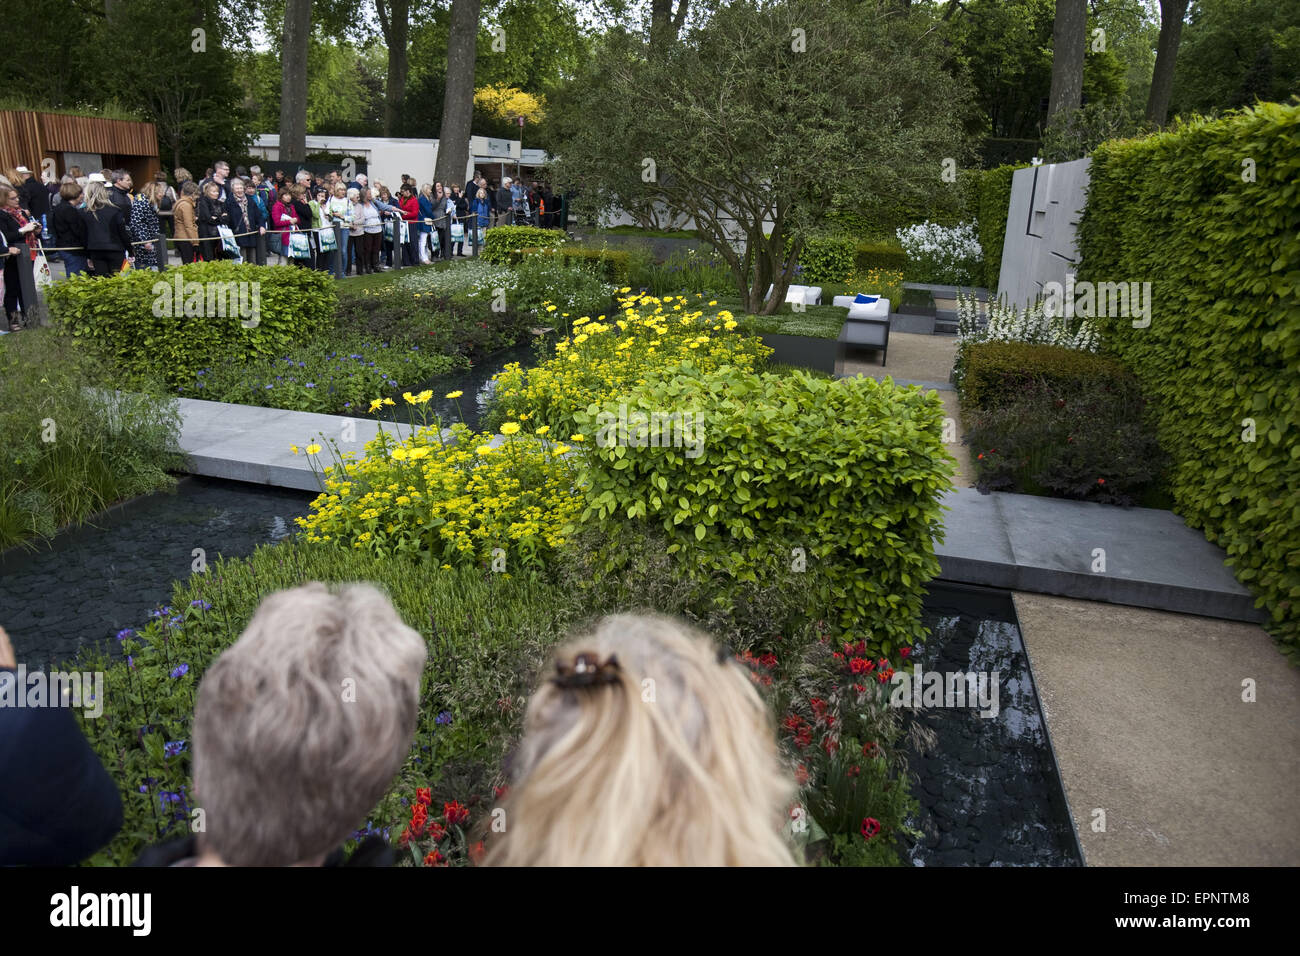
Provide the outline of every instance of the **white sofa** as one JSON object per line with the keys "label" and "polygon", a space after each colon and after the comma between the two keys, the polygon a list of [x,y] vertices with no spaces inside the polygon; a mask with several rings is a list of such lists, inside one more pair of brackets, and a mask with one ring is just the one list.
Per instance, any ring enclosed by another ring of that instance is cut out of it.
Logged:
{"label": "white sofa", "polygon": [[888,321],[891,305],[889,298],[879,297],[875,303],[854,303],[855,296],[835,296],[833,300],[834,306],[848,309],[848,319],[856,321]]}
{"label": "white sofa", "polygon": [[[822,288],[813,286],[792,285],[788,287],[785,299],[785,303],[801,303],[805,305],[821,305]],[[775,286],[770,285],[765,297],[770,299]]]}

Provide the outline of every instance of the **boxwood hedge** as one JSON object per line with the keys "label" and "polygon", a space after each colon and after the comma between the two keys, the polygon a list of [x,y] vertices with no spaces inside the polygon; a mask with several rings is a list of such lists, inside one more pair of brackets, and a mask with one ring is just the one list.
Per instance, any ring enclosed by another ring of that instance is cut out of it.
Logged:
{"label": "boxwood hedge", "polygon": [[337,302],[333,279],[329,273],[289,266],[260,266],[221,262],[188,264],[162,273],[147,270],[129,271],[107,279],[79,277],[51,286],[48,295],[52,318],[78,337],[94,342],[126,371],[155,371],[172,386],[192,384],[199,369],[210,366],[214,358],[233,354],[272,359],[293,345],[304,342],[328,327]]}
{"label": "boxwood hedge", "polygon": [[1179,514],[1226,550],[1238,579],[1255,592],[1258,605],[1268,609],[1270,630],[1295,652],[1300,641],[1300,148],[1300,105],[1265,104],[1212,121],[1199,119],[1145,139],[1107,142],[1093,153],[1087,206],[1079,229],[1080,281],[1152,281],[1150,326],[1136,329],[1129,318],[1101,319],[1108,345],[1136,374],[1157,410],[1159,440],[1173,458],[1171,488]]}
{"label": "boxwood hedge", "polygon": [[[739,582],[780,579],[803,560],[818,573],[807,576],[807,612],[864,641],[875,657],[924,639],[920,613],[926,583],[939,573],[933,537],[941,534],[940,494],[951,486],[952,465],[941,440],[944,409],[936,394],[863,377],[832,381],[802,373],[756,375],[723,369],[707,376],[681,376],[649,384],[621,399],[593,404],[577,416],[580,429],[592,439],[586,519],[602,521],[613,542],[624,528],[643,522],[661,526],[686,574],[722,575]],[[699,419],[660,419],[679,426],[682,442],[642,434],[638,448],[637,415],[698,414]],[[628,422],[620,437],[616,421]]]}

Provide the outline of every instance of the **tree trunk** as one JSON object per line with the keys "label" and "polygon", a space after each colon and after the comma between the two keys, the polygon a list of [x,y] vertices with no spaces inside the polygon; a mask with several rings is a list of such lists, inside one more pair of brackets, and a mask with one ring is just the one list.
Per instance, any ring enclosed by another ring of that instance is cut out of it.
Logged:
{"label": "tree trunk", "polygon": [[676,40],[683,24],[688,10],[689,0],[676,0],[677,6],[674,12],[674,0],[652,0],[651,43],[670,42]]}
{"label": "tree trunk", "polygon": [[396,136],[398,123],[402,110],[409,68],[409,28],[410,0],[376,0],[376,9],[387,48],[387,72],[383,128],[385,136]]}
{"label": "tree trunk", "polygon": [[1051,87],[1049,97],[1048,124],[1059,113],[1080,109],[1081,103],[1084,59],[1086,50],[1087,0],[1056,0]]}
{"label": "tree trunk", "polygon": [[311,28],[312,0],[286,0],[282,54],[282,80],[279,161],[302,162],[306,156],[307,58]]}
{"label": "tree trunk", "polygon": [[1189,5],[1188,0],[1160,0],[1161,14],[1161,27],[1158,42],[1157,53],[1146,112],[1146,119],[1158,125],[1165,125],[1172,89],[1175,63],[1184,19]]}
{"label": "tree trunk", "polygon": [[435,179],[444,182],[462,183],[469,160],[468,150],[472,124],[477,32],[481,0],[453,0],[447,54],[447,73]]}

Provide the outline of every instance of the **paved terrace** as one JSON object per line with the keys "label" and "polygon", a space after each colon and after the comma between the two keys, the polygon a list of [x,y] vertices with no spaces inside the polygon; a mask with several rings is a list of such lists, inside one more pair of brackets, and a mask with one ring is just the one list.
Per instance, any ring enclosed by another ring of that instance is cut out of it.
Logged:
{"label": "paved terrace", "polygon": [[[945,580],[1244,621],[1262,621],[1250,596],[1224,564],[1224,553],[1170,512],[1007,494],[983,495],[971,488],[957,488],[946,495],[946,539],[937,549]],[[183,421],[181,443],[194,474],[315,492],[321,488],[305,453],[293,454],[289,448],[332,437],[342,451],[360,451],[379,429],[377,421],[187,399],[178,400]],[[331,462],[327,451],[318,456],[318,467]],[[1104,571],[1098,561],[1097,548],[1104,550]]]}

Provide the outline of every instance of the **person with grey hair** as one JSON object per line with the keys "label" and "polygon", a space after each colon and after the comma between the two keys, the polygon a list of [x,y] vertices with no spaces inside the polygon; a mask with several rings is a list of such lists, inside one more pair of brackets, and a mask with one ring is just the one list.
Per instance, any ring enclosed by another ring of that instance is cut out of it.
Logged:
{"label": "person with grey hair", "polygon": [[[204,832],[148,848],[136,865],[231,866],[343,865],[341,847],[383,797],[408,755],[417,722],[421,676],[427,653],[423,638],[403,622],[386,597],[370,584],[350,584],[332,590],[314,582],[265,597],[237,642],[223,652],[201,678],[192,727],[194,799],[204,812]],[[391,865],[393,852],[383,840],[371,838],[363,842],[346,865]]]}

